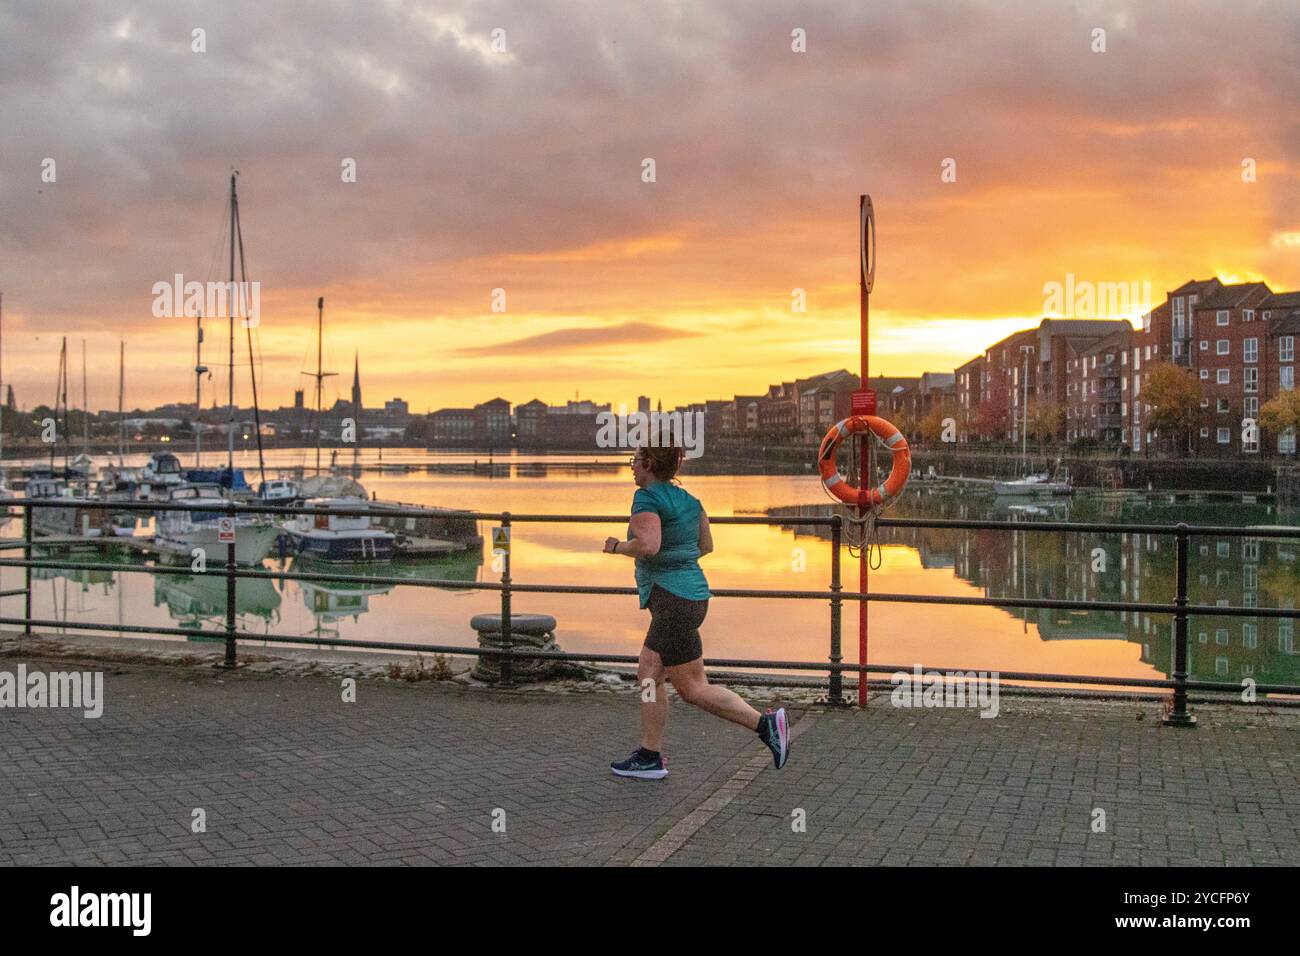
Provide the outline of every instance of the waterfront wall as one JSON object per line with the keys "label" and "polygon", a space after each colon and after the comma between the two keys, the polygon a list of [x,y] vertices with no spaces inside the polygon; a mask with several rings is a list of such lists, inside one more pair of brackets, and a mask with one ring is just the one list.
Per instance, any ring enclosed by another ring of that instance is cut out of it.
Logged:
{"label": "waterfront wall", "polygon": [[[1068,471],[1076,487],[1084,487],[1167,490],[1215,490],[1265,493],[1278,490],[1283,469],[1290,469],[1293,501],[1300,502],[1300,466],[1266,459],[1168,459],[1125,456],[1077,456],[1034,453],[1032,445],[1023,467],[1019,447],[950,446],[941,448],[912,448],[913,474],[924,473],[932,466],[937,474],[953,476],[1011,478],[1020,477],[1025,467],[1031,472],[1054,471],[1058,465]],[[693,465],[691,470],[717,472],[729,470],[815,473],[816,450],[797,446],[753,448],[714,445],[707,448],[708,469]]]}

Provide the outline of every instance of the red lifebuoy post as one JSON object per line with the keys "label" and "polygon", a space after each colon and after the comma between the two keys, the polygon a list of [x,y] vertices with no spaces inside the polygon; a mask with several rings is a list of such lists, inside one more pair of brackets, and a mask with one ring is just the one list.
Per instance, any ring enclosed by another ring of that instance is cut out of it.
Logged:
{"label": "red lifebuoy post", "polygon": [[[869,296],[874,283],[876,251],[874,209],[870,196],[863,193],[860,197],[860,325],[861,389],[869,389]],[[868,659],[868,607],[865,599],[859,602],[859,663],[865,665]],[[871,442],[862,441],[858,488],[865,488],[869,482]],[[860,553],[860,592],[865,595],[868,590],[868,562],[865,549]],[[859,671],[858,702],[860,707],[865,707],[867,702],[867,671]],[[864,513],[859,509],[860,516]]]}

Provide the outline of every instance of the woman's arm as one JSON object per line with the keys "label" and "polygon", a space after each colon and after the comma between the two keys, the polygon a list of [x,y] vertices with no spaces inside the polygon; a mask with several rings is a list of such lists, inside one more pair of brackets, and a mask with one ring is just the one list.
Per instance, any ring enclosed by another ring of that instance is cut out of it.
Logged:
{"label": "woman's arm", "polygon": [[699,551],[701,556],[707,555],[714,550],[714,546],[710,528],[709,520],[706,512],[701,508],[700,524],[699,527]]}
{"label": "woman's arm", "polygon": [[622,541],[613,537],[607,538],[605,551],[630,556],[635,558],[650,557],[658,553],[661,547],[662,531],[659,515],[651,510],[632,514],[630,521],[630,528],[633,539]]}

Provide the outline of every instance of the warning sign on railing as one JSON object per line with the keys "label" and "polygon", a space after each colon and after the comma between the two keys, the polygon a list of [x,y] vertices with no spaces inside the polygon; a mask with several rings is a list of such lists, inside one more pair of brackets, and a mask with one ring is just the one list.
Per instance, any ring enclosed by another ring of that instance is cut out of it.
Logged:
{"label": "warning sign on railing", "polygon": [[220,517],[218,525],[218,539],[219,543],[232,544],[236,542],[235,519],[232,517]]}
{"label": "warning sign on railing", "polygon": [[510,527],[493,527],[492,536],[492,549],[493,553],[509,554],[510,550]]}

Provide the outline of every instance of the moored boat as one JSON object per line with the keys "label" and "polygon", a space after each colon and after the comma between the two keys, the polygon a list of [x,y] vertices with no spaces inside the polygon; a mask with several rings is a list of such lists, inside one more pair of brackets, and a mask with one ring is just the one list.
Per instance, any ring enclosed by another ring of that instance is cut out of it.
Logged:
{"label": "moored boat", "polygon": [[[220,519],[224,516],[228,500],[221,495],[219,487],[214,485],[185,484],[172,488],[168,503],[187,505],[185,510],[161,511],[157,513],[154,546],[159,552],[188,560],[197,548],[214,562],[225,561],[228,545],[220,540]],[[258,565],[267,557],[280,534],[279,528],[259,515],[238,515],[235,520],[235,562],[241,565]]]}
{"label": "moored boat", "polygon": [[[395,534],[372,526],[370,515],[303,514],[295,516],[281,525],[289,536],[298,554],[317,560],[333,562],[370,562],[391,561],[394,554]],[[369,503],[363,498],[342,497],[338,498],[312,498],[303,503],[306,508],[349,510],[367,508]]]}
{"label": "moored boat", "polygon": [[63,536],[89,538],[98,538],[111,534],[111,514],[98,502],[86,495],[77,494],[63,478],[40,477],[29,479],[25,491],[26,498],[37,500],[57,500],[66,505],[61,507],[31,508],[33,533],[43,536]]}

